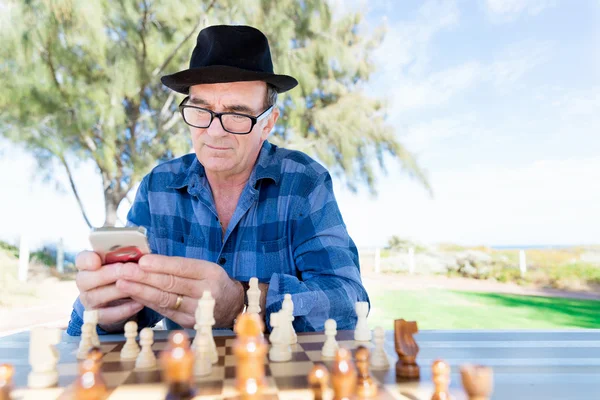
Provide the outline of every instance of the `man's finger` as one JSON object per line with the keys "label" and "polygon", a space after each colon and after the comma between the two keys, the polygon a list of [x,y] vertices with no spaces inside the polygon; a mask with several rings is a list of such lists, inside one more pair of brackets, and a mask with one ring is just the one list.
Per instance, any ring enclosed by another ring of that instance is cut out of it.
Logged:
{"label": "man's finger", "polygon": [[123,299],[129,297],[128,295],[117,288],[116,284],[112,284],[93,289],[80,294],[80,298],[82,303],[86,309],[92,309],[100,307],[106,304],[116,300]]}
{"label": "man's finger", "polygon": [[[117,280],[117,288],[135,299],[137,299],[144,304],[152,304],[154,308],[158,307],[162,309],[170,310],[174,311],[178,295],[173,293],[169,292],[147,285],[131,281],[123,280]],[[178,310],[185,313],[194,314],[198,302],[193,300],[189,297],[183,295],[183,301]]]}
{"label": "man's finger", "polygon": [[98,270],[82,270],[77,273],[76,280],[77,287],[79,288],[80,292],[90,290],[99,287],[114,283],[120,278],[122,268],[125,264],[118,263],[116,264],[111,264],[105,265]]}
{"label": "man's finger", "polygon": [[176,310],[170,309],[157,306],[157,305],[140,298],[133,297],[135,301],[140,303],[147,307],[152,309],[165,317],[170,319],[185,328],[192,328],[196,322],[195,317],[180,310],[182,309]]}
{"label": "man's finger", "polygon": [[137,264],[145,271],[169,274],[192,279],[207,279],[214,274],[214,268],[222,268],[216,264],[203,260],[166,256],[155,254],[149,254],[141,257]]}
{"label": "man's finger", "polygon": [[78,254],[76,258],[75,264],[77,269],[81,271],[85,270],[90,271],[98,270],[102,265],[101,258],[97,253],[89,251],[83,251]]}
{"label": "man's finger", "polygon": [[194,298],[199,298],[201,293],[199,290],[199,281],[194,279],[185,278],[171,274],[159,273],[145,271],[136,264],[130,263],[128,264],[124,264],[120,270],[120,277],[125,280],[132,281],[144,284],[173,293],[176,293],[188,296]]}
{"label": "man's finger", "polygon": [[117,306],[102,308],[98,309],[98,321],[99,325],[113,324],[124,320],[134,315],[143,309],[143,305],[138,302],[132,300],[126,303],[121,304]]}

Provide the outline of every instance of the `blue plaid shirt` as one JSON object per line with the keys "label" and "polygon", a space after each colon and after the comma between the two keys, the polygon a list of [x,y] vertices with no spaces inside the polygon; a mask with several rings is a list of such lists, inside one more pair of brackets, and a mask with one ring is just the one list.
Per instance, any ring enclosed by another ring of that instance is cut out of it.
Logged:
{"label": "blue plaid shirt", "polygon": [[[331,177],[325,168],[303,153],[280,148],[265,141],[248,182],[241,195],[226,232],[223,236],[211,190],[202,165],[193,153],[157,166],[142,180],[128,217],[128,224],[147,228],[150,246],[153,253],[206,260],[220,264],[232,278],[246,282],[252,277],[269,284],[266,300],[267,327],[270,328],[268,315],[281,309],[284,294],[291,293],[294,305],[294,327],[296,331],[322,331],[327,318],[336,319],[338,329],[354,329],[357,318],[354,309],[355,301],[370,301],[361,281],[357,248],[347,232],[333,192]],[[80,335],[83,307],[77,298],[67,332],[72,335]],[[153,326],[164,317],[149,308],[144,308],[137,317],[139,327]],[[178,327],[167,319],[167,327],[171,329]]]}

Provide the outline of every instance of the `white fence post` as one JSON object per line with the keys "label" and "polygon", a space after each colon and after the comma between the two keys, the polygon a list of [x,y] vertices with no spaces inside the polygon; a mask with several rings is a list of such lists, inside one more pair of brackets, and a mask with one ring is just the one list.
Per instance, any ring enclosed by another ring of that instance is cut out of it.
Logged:
{"label": "white fence post", "polygon": [[64,245],[63,240],[61,237],[57,245],[57,250],[56,263],[57,271],[60,275],[64,273]]}
{"label": "white fence post", "polygon": [[24,232],[20,237],[19,252],[19,258],[18,277],[19,281],[26,282],[28,277],[28,273],[30,254],[28,240],[27,236]]}
{"label": "white fence post", "polygon": [[374,270],[375,268],[375,273],[379,274],[380,273],[381,263],[381,258],[380,249],[378,246],[375,250],[375,265]]}
{"label": "white fence post", "polygon": [[414,274],[415,270],[415,264],[414,251],[414,247],[410,247],[408,251],[409,261],[409,272],[411,275]]}
{"label": "white fence post", "polygon": [[521,277],[524,277],[527,269],[526,259],[526,255],[524,250],[520,250],[519,253],[519,266],[521,274]]}

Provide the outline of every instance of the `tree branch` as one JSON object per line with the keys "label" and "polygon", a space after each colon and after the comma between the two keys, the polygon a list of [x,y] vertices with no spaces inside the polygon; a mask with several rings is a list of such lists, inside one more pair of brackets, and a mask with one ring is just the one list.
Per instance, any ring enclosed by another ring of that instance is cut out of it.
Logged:
{"label": "tree branch", "polygon": [[85,221],[89,228],[93,228],[84,209],[83,204],[79,196],[77,188],[76,188],[72,173],[64,156],[60,155],[58,158],[64,166],[68,176],[71,187],[78,204],[83,217]]}
{"label": "tree branch", "polygon": [[[202,20],[200,18],[198,22],[194,27],[186,36],[176,47],[166,59],[164,63],[158,68],[153,71],[153,75],[154,77],[160,74],[172,60],[176,54],[179,50],[184,44],[197,30],[202,24]],[[216,0],[212,0],[204,13],[208,13],[212,8],[216,2]]]}

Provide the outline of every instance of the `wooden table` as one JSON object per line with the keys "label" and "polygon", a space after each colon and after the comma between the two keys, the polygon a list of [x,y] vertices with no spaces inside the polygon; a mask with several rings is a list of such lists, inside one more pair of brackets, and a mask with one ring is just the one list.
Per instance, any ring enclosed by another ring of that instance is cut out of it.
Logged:
{"label": "wooden table", "polygon": [[[440,358],[449,362],[452,368],[452,387],[459,392],[461,388],[458,366],[464,363],[477,363],[493,367],[495,384],[493,399],[600,399],[600,330],[533,330],[519,331],[439,330],[433,331],[423,330],[415,336],[420,347],[420,352],[417,360],[422,370],[421,382],[426,386],[430,384],[430,366],[432,361]],[[28,332],[0,338],[0,363],[11,363],[16,367],[15,386],[25,387],[29,370],[28,361]],[[62,364],[65,354],[72,354],[80,339],[64,335],[62,343],[58,346]],[[393,348],[393,332],[389,331],[386,338],[386,349],[393,363],[397,359]],[[123,341],[122,335],[109,335],[101,337],[102,343]],[[165,338],[168,332],[158,330],[155,335],[157,341]],[[61,380],[61,385],[68,385],[72,380],[72,376],[69,381]],[[410,395],[405,393],[405,398],[399,395],[398,399],[411,399]],[[412,398],[421,400],[424,396],[416,396]],[[218,332],[214,335],[225,334],[229,332]]]}

